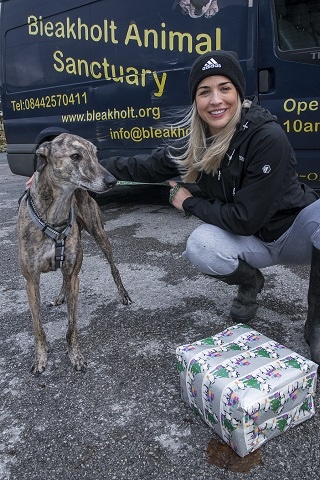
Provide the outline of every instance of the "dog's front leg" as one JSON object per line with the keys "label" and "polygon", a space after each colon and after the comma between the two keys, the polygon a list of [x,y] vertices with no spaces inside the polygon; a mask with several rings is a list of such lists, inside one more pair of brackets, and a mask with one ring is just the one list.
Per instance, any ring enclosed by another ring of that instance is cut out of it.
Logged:
{"label": "dog's front leg", "polygon": [[121,278],[120,273],[114,262],[111,245],[106,233],[102,225],[99,224],[90,232],[94,238],[96,242],[101,249],[107,259],[110,266],[112,276],[119,292],[123,303],[125,305],[132,303],[131,299],[124,286]]}
{"label": "dog's front leg", "polygon": [[66,336],[68,347],[68,354],[72,364],[77,371],[86,371],[87,364],[85,359],[80,350],[78,342],[77,325],[78,294],[79,292],[79,281],[78,274],[74,273],[71,275],[64,273],[64,279],[66,299],[68,315],[68,328]]}
{"label": "dog's front leg", "polygon": [[98,205],[95,200],[90,197],[87,193],[77,189],[76,194],[78,213],[77,220],[82,227],[94,238],[97,244],[102,250],[110,265],[112,276],[122,299],[122,303],[125,305],[132,303],[132,301],[124,286],[119,272],[115,264],[113,257],[112,248],[106,232],[104,229],[100,210]]}
{"label": "dog's front leg", "polygon": [[40,276],[35,274],[34,273],[33,278],[26,278],[26,289],[31,313],[33,322],[35,340],[36,354],[36,358],[34,363],[31,369],[31,372],[36,375],[40,374],[45,370],[47,362],[47,353],[46,336],[41,323],[40,312]]}

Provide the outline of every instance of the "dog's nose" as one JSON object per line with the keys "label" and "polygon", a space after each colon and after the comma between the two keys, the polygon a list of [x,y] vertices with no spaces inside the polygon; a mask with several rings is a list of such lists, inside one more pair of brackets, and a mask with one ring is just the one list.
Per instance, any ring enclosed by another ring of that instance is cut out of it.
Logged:
{"label": "dog's nose", "polygon": [[104,180],[105,185],[109,188],[111,188],[115,186],[117,182],[116,178],[111,174],[108,172],[109,173],[105,175]]}

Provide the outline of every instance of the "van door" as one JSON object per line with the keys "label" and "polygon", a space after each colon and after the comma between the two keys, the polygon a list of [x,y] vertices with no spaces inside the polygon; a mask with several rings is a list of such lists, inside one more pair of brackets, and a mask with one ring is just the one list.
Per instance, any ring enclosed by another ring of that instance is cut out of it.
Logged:
{"label": "van door", "polygon": [[259,8],[259,45],[258,58],[260,103],[276,115],[280,124],[286,132],[297,155],[299,178],[316,189],[320,189],[320,42],[320,0],[300,0],[296,2],[289,0],[261,0]]}

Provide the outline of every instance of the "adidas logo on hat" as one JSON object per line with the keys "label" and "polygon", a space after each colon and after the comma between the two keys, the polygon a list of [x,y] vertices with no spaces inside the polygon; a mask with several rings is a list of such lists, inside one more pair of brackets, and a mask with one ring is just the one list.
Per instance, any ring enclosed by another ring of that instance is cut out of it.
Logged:
{"label": "adidas logo on hat", "polygon": [[236,53],[235,52],[219,50],[214,50],[204,54],[197,58],[191,67],[188,83],[191,98],[194,102],[198,84],[205,78],[209,76],[218,75],[227,77],[234,85],[238,92],[241,100],[243,100],[245,96],[245,85],[246,87],[245,77],[243,73]]}
{"label": "adidas logo on hat", "polygon": [[206,62],[206,63],[202,68],[202,70],[206,70],[212,68],[221,68],[221,64],[220,64],[213,58],[210,59],[210,60]]}

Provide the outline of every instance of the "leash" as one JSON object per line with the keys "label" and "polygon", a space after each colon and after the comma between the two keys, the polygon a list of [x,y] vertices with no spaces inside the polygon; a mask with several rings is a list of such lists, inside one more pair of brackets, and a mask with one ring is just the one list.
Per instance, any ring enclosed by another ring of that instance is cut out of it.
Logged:
{"label": "leash", "polygon": [[[45,222],[37,211],[32,200],[30,193],[30,189],[29,188],[19,200],[19,204],[24,195],[25,198],[29,215],[34,224],[44,233],[49,237],[54,240],[55,244],[55,269],[61,268],[65,259],[64,250],[65,252],[65,239],[69,233],[73,223],[74,219],[74,210],[72,206],[71,207],[68,219],[56,225],[51,225]],[[63,229],[57,230],[57,227],[61,227],[65,226]]]}

